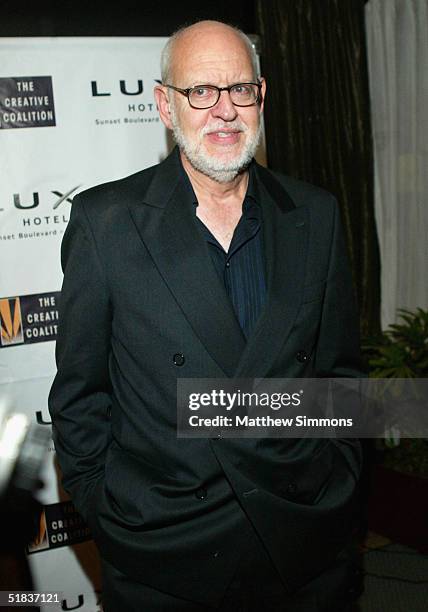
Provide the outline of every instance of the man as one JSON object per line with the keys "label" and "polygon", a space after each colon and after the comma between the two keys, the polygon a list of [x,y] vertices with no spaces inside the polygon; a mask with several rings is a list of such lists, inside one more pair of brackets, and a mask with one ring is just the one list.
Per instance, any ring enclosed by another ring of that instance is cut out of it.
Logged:
{"label": "man", "polygon": [[56,446],[64,484],[92,530],[103,560],[105,610],[273,610],[343,610],[346,604],[351,575],[344,551],[352,522],[353,500],[359,473],[359,448],[348,441],[244,439],[178,439],[176,429],[176,378],[359,376],[357,325],[350,278],[336,204],[327,192],[270,172],[251,161],[258,144],[266,83],[258,77],[254,52],[243,33],[218,22],[202,21],[178,32],[169,41],[162,57],[162,84],[154,88],[161,120],[174,134],[178,147],[164,162],[125,179],[90,189],[75,198],[62,249],[64,278],[57,354],[58,372],[49,398]]}

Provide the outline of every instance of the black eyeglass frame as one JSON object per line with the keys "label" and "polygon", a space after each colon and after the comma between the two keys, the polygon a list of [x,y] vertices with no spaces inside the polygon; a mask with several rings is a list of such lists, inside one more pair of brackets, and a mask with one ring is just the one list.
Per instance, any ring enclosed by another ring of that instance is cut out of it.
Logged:
{"label": "black eyeglass frame", "polygon": [[[230,90],[241,85],[255,85],[258,89],[257,99],[249,104],[237,104],[232,101],[235,106],[244,108],[256,105],[260,103],[262,99],[261,89],[263,85],[259,82],[250,82],[236,83],[230,86],[224,87],[220,87],[210,84],[200,84],[190,88],[184,89],[168,84],[163,84],[161,80],[154,80],[159,84],[178,92],[187,97],[188,102],[191,107],[197,110],[205,110],[213,107],[218,103],[222,91],[226,91],[230,94]],[[208,87],[217,90],[218,95],[216,101],[208,107],[197,107],[192,104],[190,100],[190,92],[203,87]]]}

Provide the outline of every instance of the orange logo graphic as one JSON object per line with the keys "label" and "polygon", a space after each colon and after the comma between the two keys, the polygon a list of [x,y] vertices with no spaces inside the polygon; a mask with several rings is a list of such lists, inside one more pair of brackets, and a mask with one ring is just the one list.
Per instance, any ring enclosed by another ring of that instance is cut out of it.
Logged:
{"label": "orange logo graphic", "polygon": [[0,312],[1,334],[1,345],[4,346],[23,343],[24,339],[23,334],[20,301],[19,297],[14,298],[8,298],[0,299]]}

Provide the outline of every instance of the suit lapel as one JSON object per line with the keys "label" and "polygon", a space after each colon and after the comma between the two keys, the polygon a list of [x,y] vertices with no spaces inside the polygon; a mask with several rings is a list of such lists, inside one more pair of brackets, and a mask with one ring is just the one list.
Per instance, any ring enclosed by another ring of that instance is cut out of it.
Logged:
{"label": "suit lapel", "polygon": [[212,264],[206,243],[197,226],[196,216],[192,206],[187,205],[189,199],[184,181],[180,177],[181,170],[176,152],[158,167],[144,199],[146,205],[133,203],[129,205],[130,212],[140,236],[165,282],[193,329],[226,376],[233,376],[245,346],[245,340],[225,290]]}
{"label": "suit lapel", "polygon": [[265,307],[247,344],[235,374],[237,378],[263,377],[267,375],[290,332],[301,303],[304,280],[308,234],[308,210],[304,207],[296,207],[282,185],[264,168],[257,166],[258,182],[262,207],[267,276],[267,289],[268,293]]}
{"label": "suit lapel", "polygon": [[207,245],[199,230],[194,210],[189,205],[185,184],[180,175],[181,169],[176,150],[153,172],[152,181],[141,201],[130,198],[128,206],[138,232],[165,282],[196,334],[227,377],[245,378],[266,376],[289,335],[300,307],[304,282],[309,225],[308,210],[304,207],[296,207],[287,192],[269,171],[257,165],[255,169],[263,216],[263,227],[267,274],[267,301],[250,339],[246,342],[224,287],[213,267]]}

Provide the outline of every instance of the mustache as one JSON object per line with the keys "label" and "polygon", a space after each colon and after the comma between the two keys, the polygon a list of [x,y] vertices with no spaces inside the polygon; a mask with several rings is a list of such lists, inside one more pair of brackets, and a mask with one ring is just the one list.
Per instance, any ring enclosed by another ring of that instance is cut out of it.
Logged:
{"label": "mustache", "polygon": [[248,128],[241,120],[235,120],[231,122],[224,122],[220,121],[216,122],[204,127],[201,131],[201,135],[205,135],[213,132],[224,131],[235,131],[244,132],[248,130]]}

